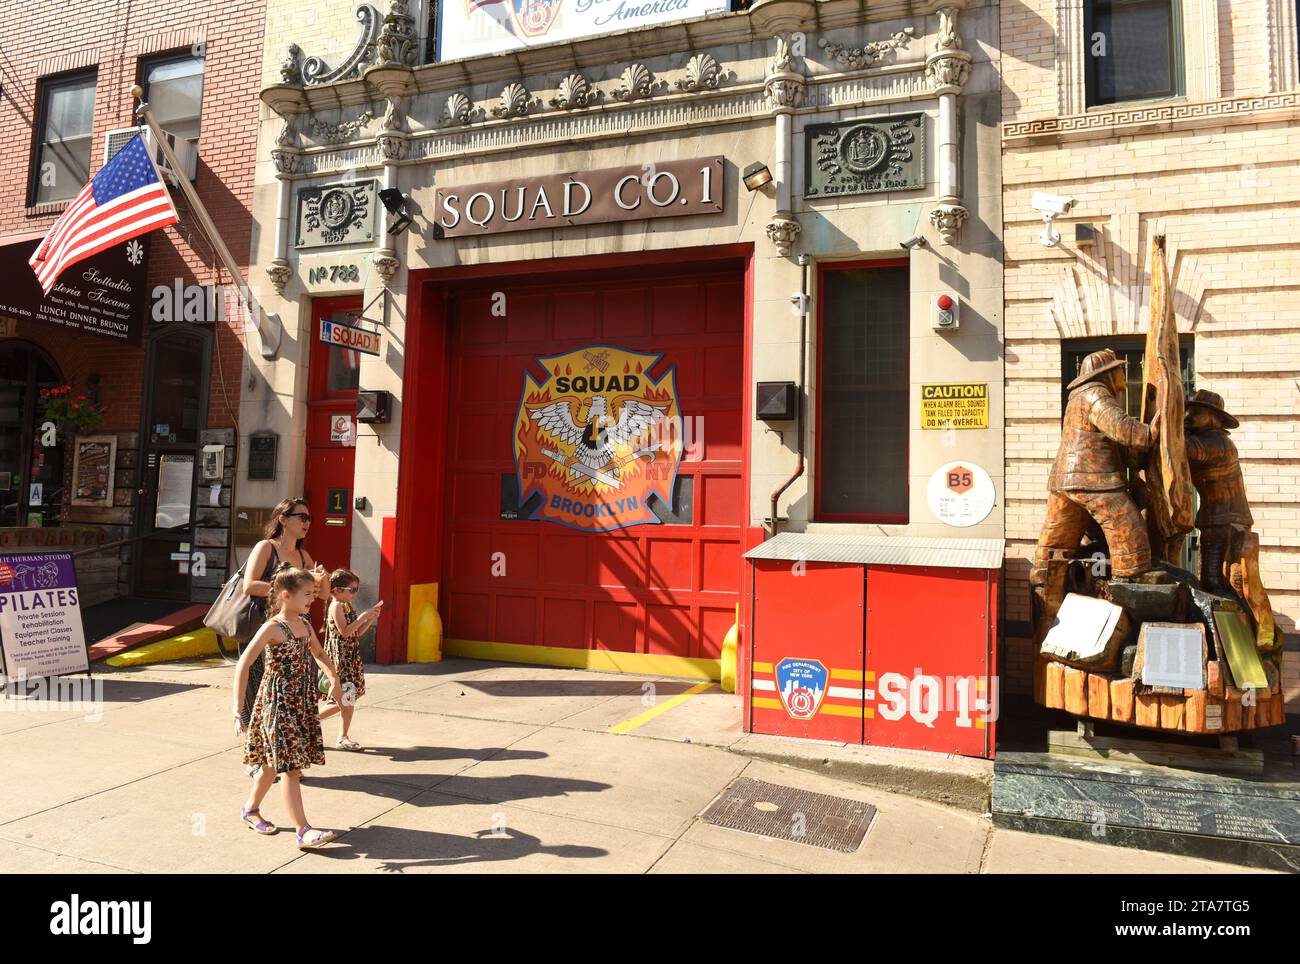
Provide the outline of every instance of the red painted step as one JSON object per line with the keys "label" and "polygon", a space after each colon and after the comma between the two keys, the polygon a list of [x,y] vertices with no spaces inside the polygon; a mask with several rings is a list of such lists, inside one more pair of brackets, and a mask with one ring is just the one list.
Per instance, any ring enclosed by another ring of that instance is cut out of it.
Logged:
{"label": "red painted step", "polygon": [[96,641],[88,647],[89,661],[96,662],[109,658],[129,649],[198,628],[210,607],[209,603],[189,606],[150,622],[133,624],[115,634]]}

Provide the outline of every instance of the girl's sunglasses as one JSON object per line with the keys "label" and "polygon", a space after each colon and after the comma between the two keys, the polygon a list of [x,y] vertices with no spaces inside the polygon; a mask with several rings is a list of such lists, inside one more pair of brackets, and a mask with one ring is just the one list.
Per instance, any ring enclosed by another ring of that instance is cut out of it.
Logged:
{"label": "girl's sunglasses", "polygon": [[312,522],[313,518],[310,513],[286,513],[284,517],[289,518],[297,517],[301,518],[308,523]]}

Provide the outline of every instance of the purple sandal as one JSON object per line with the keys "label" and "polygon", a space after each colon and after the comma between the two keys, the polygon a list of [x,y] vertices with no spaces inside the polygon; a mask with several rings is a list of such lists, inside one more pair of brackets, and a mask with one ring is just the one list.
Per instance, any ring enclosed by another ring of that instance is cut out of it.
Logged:
{"label": "purple sandal", "polygon": [[[271,835],[277,833],[277,827],[269,821],[261,818],[259,807],[251,810],[246,810],[241,808],[241,818],[246,825],[260,834],[267,835]],[[255,815],[260,819],[255,823],[250,822],[248,818]]]}
{"label": "purple sandal", "polygon": [[296,832],[297,845],[300,850],[306,850],[319,847],[336,839],[337,834],[331,830],[323,831],[314,829],[308,825]]}

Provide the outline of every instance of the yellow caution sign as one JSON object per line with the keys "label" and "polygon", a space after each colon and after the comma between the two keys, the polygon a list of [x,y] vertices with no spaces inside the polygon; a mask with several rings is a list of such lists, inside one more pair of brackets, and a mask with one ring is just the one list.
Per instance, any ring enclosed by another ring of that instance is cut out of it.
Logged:
{"label": "yellow caution sign", "polygon": [[946,383],[942,384],[922,384],[921,389],[921,428],[925,430],[968,429],[985,429],[989,427],[989,408],[988,383]]}

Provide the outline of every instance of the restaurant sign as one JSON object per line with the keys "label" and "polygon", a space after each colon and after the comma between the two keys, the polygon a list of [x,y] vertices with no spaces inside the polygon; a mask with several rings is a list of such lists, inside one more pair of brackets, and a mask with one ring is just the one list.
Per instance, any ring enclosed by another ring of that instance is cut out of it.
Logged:
{"label": "restaurant sign", "polygon": [[468,236],[722,212],[725,204],[725,160],[722,156],[619,167],[574,174],[561,174],[437,189],[435,197],[436,223],[445,237]]}
{"label": "restaurant sign", "polygon": [[48,295],[44,294],[28,262],[39,242],[35,239],[0,247],[0,276],[6,280],[0,288],[0,324],[27,321],[54,324],[66,331],[89,334],[132,345],[139,345],[149,299],[147,284],[147,238],[136,238],[110,248],[68,267],[61,275]]}

